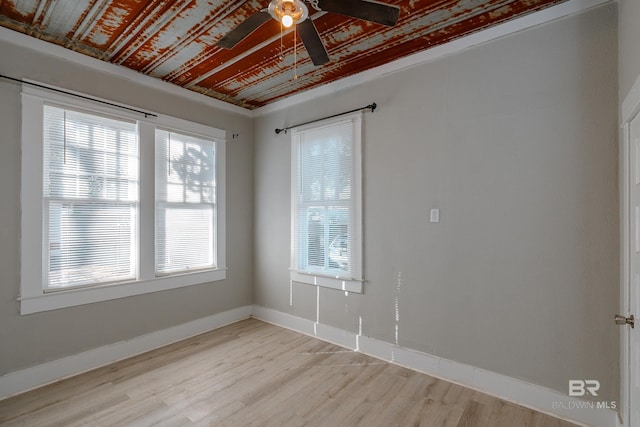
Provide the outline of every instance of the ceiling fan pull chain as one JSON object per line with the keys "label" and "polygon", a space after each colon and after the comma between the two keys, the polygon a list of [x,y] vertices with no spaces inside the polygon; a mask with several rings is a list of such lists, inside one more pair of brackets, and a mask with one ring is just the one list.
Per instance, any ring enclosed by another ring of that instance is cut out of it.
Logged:
{"label": "ceiling fan pull chain", "polygon": [[284,60],[283,47],[283,40],[284,28],[282,24],[280,26],[280,48],[280,52],[279,56],[280,60]]}
{"label": "ceiling fan pull chain", "polygon": [[294,25],[294,80],[298,78],[297,73],[297,25]]}

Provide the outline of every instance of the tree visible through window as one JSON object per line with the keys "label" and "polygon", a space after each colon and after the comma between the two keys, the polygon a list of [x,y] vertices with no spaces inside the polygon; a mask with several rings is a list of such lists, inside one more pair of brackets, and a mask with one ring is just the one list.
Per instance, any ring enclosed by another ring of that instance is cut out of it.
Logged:
{"label": "tree visible through window", "polygon": [[163,130],[156,130],[156,271],[160,274],[214,267],[215,213],[215,142]]}

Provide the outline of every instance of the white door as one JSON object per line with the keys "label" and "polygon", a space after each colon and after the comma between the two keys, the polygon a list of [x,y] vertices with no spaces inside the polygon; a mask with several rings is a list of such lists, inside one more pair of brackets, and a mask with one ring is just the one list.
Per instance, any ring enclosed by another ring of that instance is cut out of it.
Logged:
{"label": "white door", "polygon": [[624,328],[623,334],[624,352],[628,352],[622,360],[626,360],[623,370],[627,370],[626,378],[622,383],[628,387],[628,412],[629,427],[640,427],[640,325],[637,318],[640,313],[640,114],[636,114],[626,129],[629,143],[629,167],[628,180],[629,202],[628,206],[629,230],[628,246],[629,250],[629,273],[626,281],[628,288],[624,290],[623,313],[616,317],[616,322]]}

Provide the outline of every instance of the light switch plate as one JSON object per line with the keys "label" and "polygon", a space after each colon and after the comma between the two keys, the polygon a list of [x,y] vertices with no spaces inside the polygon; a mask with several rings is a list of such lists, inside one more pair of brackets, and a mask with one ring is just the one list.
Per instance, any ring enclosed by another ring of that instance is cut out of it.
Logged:
{"label": "light switch plate", "polygon": [[433,223],[438,223],[440,219],[440,214],[439,209],[431,209],[430,214],[430,222]]}

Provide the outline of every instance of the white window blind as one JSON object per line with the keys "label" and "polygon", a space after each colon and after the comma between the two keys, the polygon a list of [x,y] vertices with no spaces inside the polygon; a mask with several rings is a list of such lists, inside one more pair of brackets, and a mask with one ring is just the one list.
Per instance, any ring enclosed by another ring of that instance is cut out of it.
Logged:
{"label": "white window blind", "polygon": [[45,235],[43,239],[44,271],[44,289],[52,289],[108,282],[131,280],[136,278],[136,223],[138,204],[138,142],[135,122],[45,105],[43,115],[44,134],[43,215],[45,223]]}
{"label": "white window blind", "polygon": [[362,274],[359,249],[360,243],[359,176],[359,133],[355,126],[360,124],[359,115],[354,118],[293,132],[294,153],[293,166],[295,170],[292,203],[293,233],[292,256],[292,271],[300,273],[337,278],[343,280],[359,280]]}
{"label": "white window blind", "polygon": [[185,271],[216,268],[216,243],[216,200],[215,141],[208,140],[165,130],[156,129],[156,182],[155,186],[156,198],[156,274],[160,275]]}

